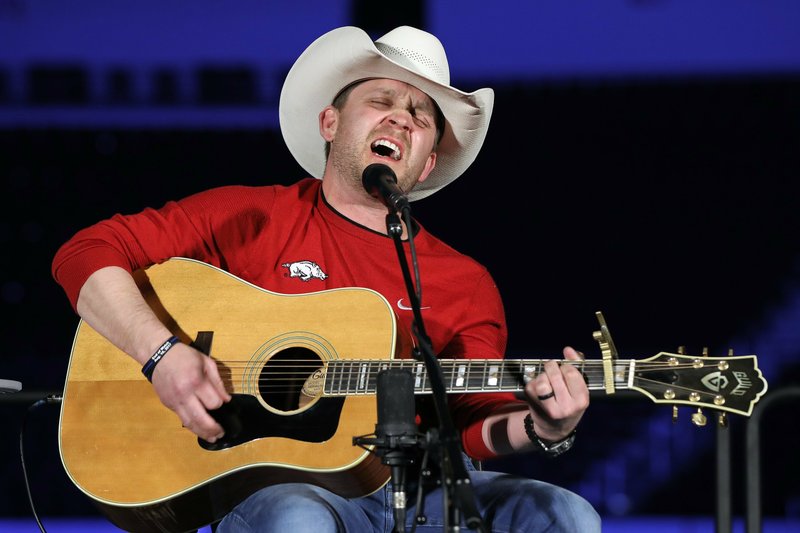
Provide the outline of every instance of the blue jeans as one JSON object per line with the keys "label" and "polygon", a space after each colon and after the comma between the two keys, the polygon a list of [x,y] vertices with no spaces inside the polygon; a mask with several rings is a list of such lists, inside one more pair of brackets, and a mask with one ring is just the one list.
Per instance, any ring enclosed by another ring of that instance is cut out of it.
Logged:
{"label": "blue jeans", "polygon": [[[249,497],[228,514],[218,526],[216,533],[286,532],[291,533],[389,533],[393,531],[394,518],[389,484],[366,498],[346,499],[318,487],[306,484],[279,484],[262,489]],[[494,533],[592,533],[601,531],[599,516],[587,501],[570,491],[547,483],[496,472],[475,471],[470,473],[479,511],[486,527]],[[446,517],[443,510],[442,491],[438,489],[429,492],[425,497],[424,510],[427,522],[417,525],[416,530],[422,533],[443,532]],[[408,500],[406,531],[410,531],[415,512],[415,497]]]}

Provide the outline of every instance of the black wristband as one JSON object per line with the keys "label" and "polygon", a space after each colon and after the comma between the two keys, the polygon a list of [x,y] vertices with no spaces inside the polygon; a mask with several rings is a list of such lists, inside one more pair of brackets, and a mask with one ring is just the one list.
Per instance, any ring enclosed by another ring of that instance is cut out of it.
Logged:
{"label": "black wristband", "polygon": [[541,451],[551,457],[556,457],[568,451],[573,445],[575,438],[576,431],[574,428],[565,438],[555,442],[545,441],[535,433],[533,426],[533,419],[529,412],[524,419],[524,425],[526,433],[529,439],[538,446]]}
{"label": "black wristband", "polygon": [[160,346],[142,368],[141,373],[152,383],[152,375],[155,368],[158,363],[171,348],[176,344],[180,342],[177,336],[172,336]]}

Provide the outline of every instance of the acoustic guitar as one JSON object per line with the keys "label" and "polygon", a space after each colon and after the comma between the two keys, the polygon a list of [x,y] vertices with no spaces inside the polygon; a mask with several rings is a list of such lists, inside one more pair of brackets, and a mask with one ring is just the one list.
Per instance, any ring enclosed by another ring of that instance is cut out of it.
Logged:
{"label": "acoustic guitar", "polygon": [[[175,258],[134,274],[140,289],[156,314],[182,341],[193,344],[216,361],[233,401],[212,414],[226,427],[225,439],[211,445],[182,427],[177,415],[162,405],[137,364],[81,320],[76,333],[68,369],[59,424],[59,447],[63,465],[72,482],[118,527],[137,532],[187,532],[216,521],[256,489],[288,481],[317,484],[346,497],[364,496],[380,488],[391,478],[388,468],[368,449],[353,445],[353,437],[374,432],[376,420],[376,375],[385,368],[404,368],[412,372],[416,394],[431,393],[426,365],[408,357],[414,348],[410,337],[400,329],[391,306],[378,292],[362,288],[345,288],[300,295],[284,295],[266,291],[213,266],[189,259]],[[591,390],[635,390],[657,403],[679,404],[748,416],[768,387],[754,356],[696,357],[662,352],[645,360],[565,361],[578,366]],[[541,371],[545,359],[459,359],[440,361],[448,392],[467,393],[520,390]]]}

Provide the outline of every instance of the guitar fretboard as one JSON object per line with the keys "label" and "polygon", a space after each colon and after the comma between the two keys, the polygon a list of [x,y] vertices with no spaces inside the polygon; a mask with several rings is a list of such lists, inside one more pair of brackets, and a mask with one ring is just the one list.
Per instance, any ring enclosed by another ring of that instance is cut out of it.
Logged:
{"label": "guitar fretboard", "polygon": [[[440,360],[445,388],[449,392],[509,392],[520,391],[543,370],[545,360],[511,359],[459,359],[455,360]],[[368,395],[376,393],[377,376],[380,371],[390,368],[408,370],[413,376],[415,394],[432,393],[427,367],[423,362],[409,359],[395,360],[332,360],[327,362],[325,372],[324,395],[330,396]],[[604,378],[602,361],[560,361],[561,364],[573,364],[583,374],[590,390],[604,390]],[[630,388],[635,360],[615,360],[614,365],[614,380],[616,388]]]}

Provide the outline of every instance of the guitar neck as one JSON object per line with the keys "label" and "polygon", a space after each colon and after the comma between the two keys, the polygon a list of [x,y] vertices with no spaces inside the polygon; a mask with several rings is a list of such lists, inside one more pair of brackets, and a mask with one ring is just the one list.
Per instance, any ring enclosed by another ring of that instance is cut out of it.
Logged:
{"label": "guitar neck", "polygon": [[[527,383],[541,373],[547,360],[521,359],[458,359],[454,360],[439,360],[445,387],[448,393],[505,392],[522,391]],[[414,376],[414,394],[428,394],[432,392],[427,366],[421,361],[403,359],[390,360],[333,360],[326,363],[324,396],[370,395],[376,393],[377,373],[388,368],[408,370]],[[559,364],[572,364],[583,374],[590,390],[606,390],[603,361],[563,361]],[[636,360],[614,360],[614,386],[618,389],[630,389]]]}

